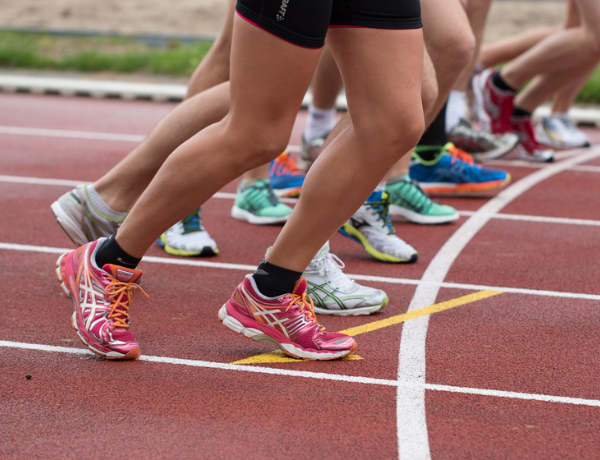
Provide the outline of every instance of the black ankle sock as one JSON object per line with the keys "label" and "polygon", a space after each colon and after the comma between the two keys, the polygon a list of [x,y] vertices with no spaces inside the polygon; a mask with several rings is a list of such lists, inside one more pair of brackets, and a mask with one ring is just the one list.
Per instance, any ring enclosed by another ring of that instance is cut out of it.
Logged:
{"label": "black ankle sock", "polygon": [[492,83],[498,88],[504,91],[509,91],[514,93],[518,92],[513,88],[507,84],[505,80],[501,77],[500,72],[501,71],[496,71],[492,76]]}
{"label": "black ankle sock", "polygon": [[417,145],[417,152],[422,159],[426,161],[431,161],[435,159],[440,150],[448,141],[446,130],[446,113],[447,103],[445,103],[433,121],[423,134]]}
{"label": "black ankle sock", "polygon": [[513,117],[517,117],[521,118],[530,117],[532,116],[532,113],[517,107],[514,107],[514,109],[512,115]]}
{"label": "black ankle sock", "polygon": [[288,294],[292,292],[296,283],[302,275],[302,272],[297,272],[280,267],[263,260],[254,273],[253,277],[260,293],[268,297],[276,297],[281,295]]}
{"label": "black ankle sock", "polygon": [[121,266],[132,269],[135,269],[142,258],[135,258],[124,251],[115,240],[116,232],[111,237],[106,240],[98,250],[96,254],[96,262],[98,267],[102,268],[107,264],[111,264]]}

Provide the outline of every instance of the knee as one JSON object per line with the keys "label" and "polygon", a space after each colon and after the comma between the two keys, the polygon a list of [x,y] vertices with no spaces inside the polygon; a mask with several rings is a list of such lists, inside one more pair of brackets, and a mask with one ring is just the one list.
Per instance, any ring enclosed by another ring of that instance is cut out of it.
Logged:
{"label": "knee", "polygon": [[406,107],[402,110],[388,111],[382,116],[370,118],[370,121],[361,125],[354,123],[353,126],[354,131],[362,140],[364,144],[372,151],[376,151],[378,155],[382,155],[389,156],[390,161],[397,160],[398,155],[402,155],[416,145],[423,133],[425,126],[423,110],[416,103],[415,106],[407,109]]}
{"label": "knee", "polygon": [[450,56],[454,61],[458,72],[461,72],[469,63],[475,51],[476,43],[474,35],[471,29],[467,28],[459,33],[454,34],[447,45],[447,49],[453,50]]}
{"label": "knee", "polygon": [[256,126],[255,128],[243,133],[237,133],[231,138],[235,144],[235,148],[245,152],[239,157],[249,170],[268,163],[285,151],[288,145],[289,137],[289,132],[286,130],[280,130]]}

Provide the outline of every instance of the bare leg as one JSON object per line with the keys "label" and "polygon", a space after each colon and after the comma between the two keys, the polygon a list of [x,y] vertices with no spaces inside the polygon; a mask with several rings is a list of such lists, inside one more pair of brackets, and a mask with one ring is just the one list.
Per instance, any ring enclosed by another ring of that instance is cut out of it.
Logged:
{"label": "bare leg", "polygon": [[576,0],[577,7],[581,13],[582,26],[559,31],[553,34],[502,68],[501,75],[508,85],[514,88],[519,88],[536,75],[547,74],[565,71],[582,65],[582,64],[600,60],[600,3],[594,0]]}
{"label": "bare leg", "polygon": [[[298,203],[267,258],[270,263],[292,270],[302,272],[318,250],[347,220],[364,202],[396,160],[407,152],[415,144],[424,128],[421,101],[421,87],[423,46],[421,30],[389,30],[340,28],[330,30],[328,38],[330,46],[344,80],[352,125],[343,130],[322,153],[309,172]],[[377,154],[377,161],[373,161],[373,154]],[[358,68],[370,71],[361,72]],[[323,207],[324,199],[328,205]]]}
{"label": "bare leg", "polygon": [[227,113],[229,109],[229,83],[224,83],[183,102],[164,118],[155,128],[145,140],[106,174],[92,185],[109,207],[116,211],[125,212],[130,210],[167,158],[177,147],[202,129],[222,119]]}
{"label": "bare leg", "polygon": [[[205,129],[177,148],[164,164],[134,207],[115,238],[120,246],[132,256],[141,257],[159,235],[176,222],[202,204],[224,185],[248,170],[270,161],[285,149],[297,112],[321,52],[291,45],[251,25],[239,17],[234,18],[233,50],[231,58],[231,110],[225,119]],[[294,67],[297,71],[289,73],[280,70]],[[301,271],[305,268],[320,246],[311,255]]]}
{"label": "bare leg", "polygon": [[482,45],[478,56],[478,60],[484,68],[493,67],[512,60],[519,56],[552,34],[560,30],[558,27],[543,27],[524,32],[516,36],[510,37],[490,44]]}
{"label": "bare leg", "polygon": [[228,9],[220,33],[207,54],[199,65],[195,70],[189,82],[187,96],[188,98],[203,91],[229,80],[231,45],[232,41],[233,21],[235,10],[235,0],[228,0]]}

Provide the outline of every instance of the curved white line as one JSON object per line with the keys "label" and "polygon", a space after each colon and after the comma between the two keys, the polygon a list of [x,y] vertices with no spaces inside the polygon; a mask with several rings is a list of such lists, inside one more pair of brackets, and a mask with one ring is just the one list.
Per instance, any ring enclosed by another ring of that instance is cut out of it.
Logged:
{"label": "curved white line", "polygon": [[[425,405],[426,339],[429,317],[425,316],[405,323],[402,329],[399,357],[397,405],[397,432],[400,458],[427,460],[431,458],[428,440]],[[563,171],[576,164],[592,160],[600,156],[600,146],[591,151],[548,166],[520,180],[500,193],[483,206],[459,228],[444,245],[430,263],[422,278],[408,309],[409,312],[435,303],[436,297],[448,271],[463,249],[477,233],[491,218],[495,214],[516,198],[537,184]]]}

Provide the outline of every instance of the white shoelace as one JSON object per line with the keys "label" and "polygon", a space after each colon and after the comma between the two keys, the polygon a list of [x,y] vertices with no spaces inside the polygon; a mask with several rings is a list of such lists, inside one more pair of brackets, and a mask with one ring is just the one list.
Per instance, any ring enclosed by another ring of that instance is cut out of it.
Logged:
{"label": "white shoelace", "polygon": [[345,266],[344,262],[337,256],[327,251],[319,257],[315,257],[310,265],[315,265],[318,269],[317,274],[326,279],[337,288],[344,291],[350,289],[356,282],[350,278],[342,271]]}

